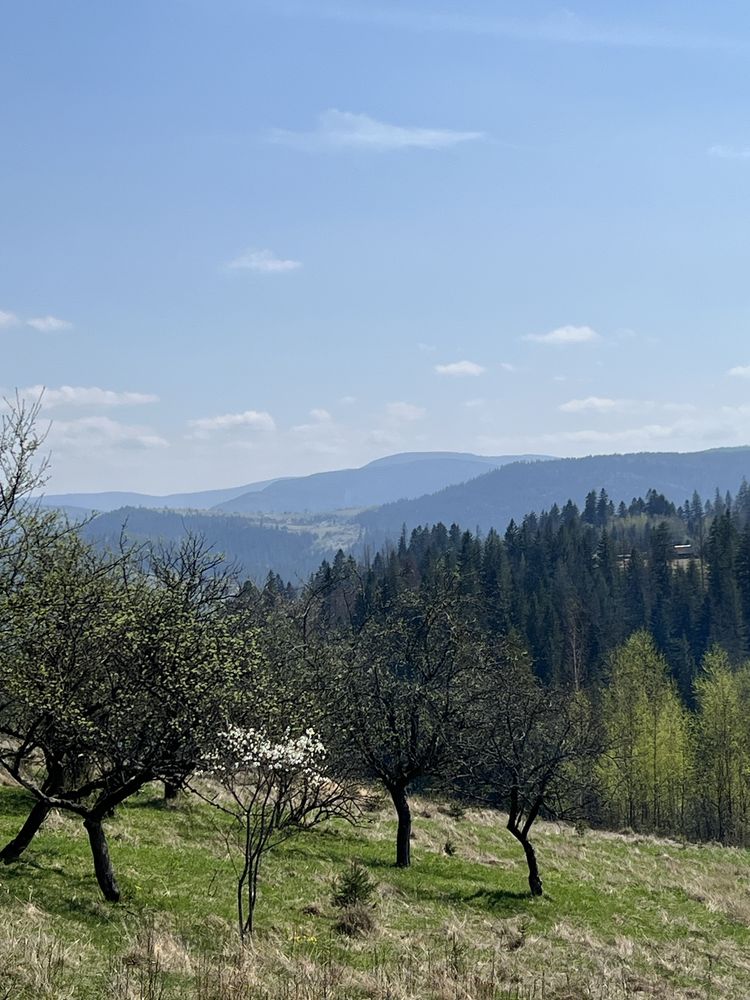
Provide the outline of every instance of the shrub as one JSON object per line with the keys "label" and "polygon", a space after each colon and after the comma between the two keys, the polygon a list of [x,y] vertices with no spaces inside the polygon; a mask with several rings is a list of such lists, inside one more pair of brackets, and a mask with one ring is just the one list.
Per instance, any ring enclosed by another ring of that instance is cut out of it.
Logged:
{"label": "shrub", "polygon": [[352,860],[347,868],[334,880],[331,901],[332,905],[340,909],[344,909],[350,907],[367,906],[371,903],[376,891],[377,886],[367,870],[358,860]]}

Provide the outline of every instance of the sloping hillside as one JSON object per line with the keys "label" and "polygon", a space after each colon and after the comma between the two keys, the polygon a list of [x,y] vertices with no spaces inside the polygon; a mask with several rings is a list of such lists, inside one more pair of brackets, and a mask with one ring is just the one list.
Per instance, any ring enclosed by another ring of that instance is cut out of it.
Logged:
{"label": "sloping hillside", "polygon": [[687,453],[643,453],[554,460],[543,462],[509,464],[464,484],[449,487],[435,494],[383,506],[379,510],[363,512],[358,519],[373,537],[393,537],[405,522],[408,527],[441,521],[446,524],[457,523],[469,529],[494,527],[503,531],[511,518],[520,519],[528,512],[548,509],[555,503],[561,506],[570,498],[580,506],[590,490],[604,488],[615,502],[628,501],[654,488],[678,504],[690,498],[695,489],[705,498],[712,497],[715,489],[736,491],[744,476],[750,477],[750,447]]}
{"label": "sloping hillside", "polygon": [[[400,454],[377,460],[360,468],[335,471],[277,481],[259,491],[245,494],[218,504],[216,509],[231,512],[287,512],[291,511],[316,513],[351,508],[375,506],[405,498],[412,498],[441,489],[451,484],[463,483],[492,469],[519,460],[522,456],[485,457],[468,454],[434,452]],[[529,460],[537,460],[542,456],[524,456]]]}
{"label": "sloping hillside", "polygon": [[237,515],[165,511],[128,507],[98,515],[81,529],[84,537],[102,546],[117,549],[122,531],[130,541],[178,542],[189,532],[202,538],[216,552],[222,554],[239,575],[262,582],[271,571],[294,583],[302,582],[318,568],[323,558],[332,554],[339,546],[348,547],[357,539],[359,530],[356,525],[317,525],[314,530],[306,530],[304,526],[294,530],[272,524],[260,525],[249,518]]}
{"label": "sloping hillside", "polygon": [[[217,818],[190,800],[165,809],[154,788],[123,809],[110,822],[112,854],[126,896],[115,908],[101,902],[92,876],[86,838],[79,822],[53,815],[22,861],[0,871],[0,996],[15,1000],[340,1000],[581,1000],[618,1000],[625,997],[745,1000],[750,993],[750,854],[714,846],[692,846],[630,834],[576,833],[572,827],[541,823],[536,840],[548,894],[532,901],[526,890],[524,861],[498,813],[470,811],[464,814],[426,800],[415,802],[414,866],[408,871],[390,867],[394,827],[389,811],[369,813],[360,828],[331,826],[288,842],[273,853],[263,873],[254,945],[241,955],[233,925],[233,873]],[[362,861],[378,884],[374,932],[349,939],[336,931],[330,881],[354,856]],[[0,836],[6,839],[19,827],[27,807],[21,792],[0,787]]]}

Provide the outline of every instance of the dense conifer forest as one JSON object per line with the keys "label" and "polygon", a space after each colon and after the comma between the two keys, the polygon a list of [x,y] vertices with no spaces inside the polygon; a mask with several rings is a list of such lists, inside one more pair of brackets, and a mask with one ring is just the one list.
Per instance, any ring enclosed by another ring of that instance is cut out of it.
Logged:
{"label": "dense conifer forest", "polygon": [[[593,823],[745,844],[750,836],[747,775],[750,759],[748,638],[750,634],[750,490],[744,479],[736,493],[703,499],[696,493],[677,506],[655,491],[616,506],[604,490],[591,490],[581,511],[571,502],[509,524],[503,536],[491,529],[486,535],[440,524],[403,533],[398,542],[359,562],[340,553],[332,564],[324,563],[301,598],[272,573],[257,600],[290,607],[315,595],[326,643],[342,632],[362,636],[373,619],[387,623],[407,594],[429,606],[449,599],[467,629],[465,642],[480,641],[486,650],[511,644],[526,655],[541,686],[584,699],[598,725],[599,755],[586,755],[585,795],[578,787],[575,800],[559,798],[555,808]],[[464,780],[462,793],[483,792]],[[546,800],[541,809],[555,813]],[[245,597],[256,588],[246,584]]]}

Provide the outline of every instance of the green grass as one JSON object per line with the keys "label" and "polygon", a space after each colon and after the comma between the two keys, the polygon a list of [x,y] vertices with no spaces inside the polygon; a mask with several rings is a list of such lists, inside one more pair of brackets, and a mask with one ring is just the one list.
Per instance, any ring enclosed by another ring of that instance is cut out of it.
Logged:
{"label": "green grass", "polygon": [[[388,809],[367,815],[357,829],[336,823],[288,841],[274,852],[263,871],[255,942],[244,954],[236,944],[233,867],[216,812],[187,797],[167,808],[152,788],[123,808],[108,824],[111,851],[124,897],[116,907],[103,902],[94,881],[86,837],[78,821],[54,813],[20,862],[0,869],[0,1000],[54,998],[164,1000],[174,997],[214,1000],[296,998],[403,1000],[407,998],[601,998],[634,996],[740,998],[750,997],[750,856],[744,851],[625,835],[588,832],[581,838],[569,827],[540,823],[535,840],[546,887],[541,900],[529,897],[522,854],[497,813],[473,810],[456,819],[431,800],[414,803],[413,868],[401,871],[392,867],[395,827]],[[349,939],[337,934],[330,899],[332,880],[353,857],[362,861],[378,884],[377,930],[369,937]],[[22,792],[0,786],[0,837],[4,842],[17,831],[30,805]],[[442,851],[448,838],[456,845],[454,857]]]}

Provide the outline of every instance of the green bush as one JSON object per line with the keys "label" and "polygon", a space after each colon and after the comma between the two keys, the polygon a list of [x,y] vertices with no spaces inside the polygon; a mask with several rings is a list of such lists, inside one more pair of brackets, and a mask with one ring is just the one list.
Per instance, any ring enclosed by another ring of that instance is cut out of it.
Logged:
{"label": "green bush", "polygon": [[366,868],[358,861],[352,860],[347,868],[334,880],[331,901],[332,905],[342,910],[354,907],[368,907],[372,903],[377,887]]}

